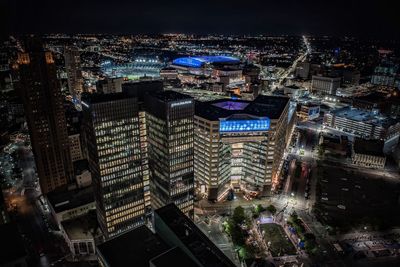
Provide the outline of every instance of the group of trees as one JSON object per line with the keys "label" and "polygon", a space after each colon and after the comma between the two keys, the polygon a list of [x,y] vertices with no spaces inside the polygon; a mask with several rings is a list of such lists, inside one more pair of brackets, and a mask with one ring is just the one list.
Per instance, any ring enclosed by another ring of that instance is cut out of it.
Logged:
{"label": "group of trees", "polygon": [[260,213],[265,212],[263,211],[268,211],[273,215],[275,215],[277,210],[276,211],[276,207],[273,205],[272,204],[266,207],[267,208],[263,207],[261,204],[257,204],[252,211],[253,215],[254,219],[255,218],[259,217]]}
{"label": "group of trees", "polygon": [[224,223],[226,233],[231,236],[232,240],[233,243],[238,246],[243,246],[245,243],[245,238],[247,237],[247,233],[245,230],[245,226],[247,219],[246,215],[245,214],[244,208],[240,206],[239,206],[235,208],[233,213],[231,217]]}
{"label": "group of trees", "polygon": [[290,217],[288,224],[294,228],[298,236],[304,244],[304,247],[307,253],[312,254],[316,252],[317,243],[316,242],[316,238],[314,234],[307,232],[302,221],[295,212],[293,212]]}
{"label": "group of trees", "polygon": [[[246,213],[244,207],[239,206],[234,209],[232,216],[228,220],[224,222],[224,228],[226,233],[231,237],[233,244],[237,247],[239,255],[242,260],[247,259],[253,257],[257,249],[251,244],[246,243],[246,239],[247,239],[249,235],[248,231],[251,227],[252,220]],[[259,204],[252,209],[253,218],[257,218],[262,212],[267,211],[274,215],[277,211],[274,205],[270,205],[266,207],[266,208]]]}
{"label": "group of trees", "polygon": [[250,245],[246,243],[246,240],[249,234],[248,234],[247,230],[250,228],[251,222],[250,218],[246,214],[244,208],[239,206],[234,209],[232,216],[224,223],[225,232],[231,237],[233,244],[238,248],[239,255],[242,260],[253,257],[254,252],[254,248]]}
{"label": "group of trees", "polygon": [[322,145],[318,145],[317,150],[318,156],[322,158],[324,156],[325,152],[325,147]]}

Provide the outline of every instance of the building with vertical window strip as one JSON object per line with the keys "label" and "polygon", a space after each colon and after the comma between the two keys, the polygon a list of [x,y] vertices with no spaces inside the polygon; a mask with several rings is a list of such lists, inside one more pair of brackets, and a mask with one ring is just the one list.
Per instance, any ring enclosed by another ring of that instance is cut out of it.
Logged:
{"label": "building with vertical window strip", "polygon": [[84,130],[86,137],[89,165],[92,175],[96,204],[97,215],[100,226],[106,239],[113,237],[128,230],[150,222],[151,212],[149,182],[149,176],[146,137],[145,114],[139,110],[137,99],[122,93],[104,95],[96,94],[85,96],[82,101],[84,116]]}
{"label": "building with vertical window strip", "polygon": [[170,203],[174,203],[189,217],[193,218],[194,173],[194,149],[193,145],[194,135],[193,129],[194,107],[194,100],[189,96],[172,91],[162,91],[148,94],[145,99],[146,116],[150,172],[152,205],[154,209],[159,208]]}
{"label": "building with vertical window strip", "polygon": [[39,179],[40,186],[43,194],[46,194],[58,188],[65,186],[73,177],[73,167],[70,152],[66,120],[63,105],[63,98],[56,72],[56,68],[52,53],[44,50],[40,39],[36,37],[28,37],[25,42],[25,53],[18,53],[18,60],[14,67],[19,80],[18,83],[18,90],[22,99],[29,129],[31,142]]}
{"label": "building with vertical window strip", "polygon": [[70,95],[74,97],[79,96],[83,91],[83,79],[81,70],[81,66],[80,53],[77,47],[73,46],[69,47],[66,47],[64,53],[65,62],[65,66],[67,74],[68,82],[68,86]]}
{"label": "building with vertical window strip", "polygon": [[196,102],[196,109],[194,122],[195,128],[194,148],[195,152],[195,174],[196,188],[211,200],[220,200],[226,196],[231,188],[239,188],[250,194],[268,194],[273,184],[278,182],[278,176],[286,143],[291,135],[287,134],[289,123],[288,124],[289,98],[273,96],[258,96],[254,101],[234,100],[223,99],[209,102]]}

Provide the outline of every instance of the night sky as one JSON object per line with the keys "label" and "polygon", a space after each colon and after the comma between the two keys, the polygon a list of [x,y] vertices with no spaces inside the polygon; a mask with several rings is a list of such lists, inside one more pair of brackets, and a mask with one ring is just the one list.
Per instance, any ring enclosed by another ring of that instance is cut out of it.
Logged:
{"label": "night sky", "polygon": [[214,0],[198,1],[166,0],[162,1],[146,0],[68,0],[0,0],[0,14],[3,21],[1,27],[11,33],[53,33],[57,32],[74,33],[162,33],[178,32],[201,34],[211,33],[228,34],[269,34],[273,35],[290,34],[313,34],[371,36],[383,37],[388,39],[400,37],[400,16],[393,0],[368,1],[340,0],[333,1],[325,0],[306,1],[298,0],[240,0]]}

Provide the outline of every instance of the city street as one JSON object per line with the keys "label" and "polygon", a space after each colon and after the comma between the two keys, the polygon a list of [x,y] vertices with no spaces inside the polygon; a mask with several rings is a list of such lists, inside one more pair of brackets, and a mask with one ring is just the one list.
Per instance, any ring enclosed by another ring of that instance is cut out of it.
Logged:
{"label": "city street", "polygon": [[9,206],[13,208],[12,216],[16,217],[19,228],[30,247],[30,250],[33,252],[31,266],[41,266],[39,267],[53,266],[55,262],[66,255],[67,250],[63,239],[53,233],[55,227],[51,217],[44,209],[39,200],[40,192],[35,171],[35,165],[32,153],[30,149],[24,146],[19,145],[18,148],[21,156],[17,164],[22,170],[22,180],[9,190],[6,191],[5,198]]}
{"label": "city street", "polygon": [[202,217],[196,216],[195,220],[196,224],[213,242],[217,246],[221,249],[224,253],[228,257],[239,266],[240,264],[236,251],[234,250],[232,242],[229,240],[228,236],[224,233],[222,228],[222,224],[225,218],[218,215],[211,215],[206,217],[200,216]]}

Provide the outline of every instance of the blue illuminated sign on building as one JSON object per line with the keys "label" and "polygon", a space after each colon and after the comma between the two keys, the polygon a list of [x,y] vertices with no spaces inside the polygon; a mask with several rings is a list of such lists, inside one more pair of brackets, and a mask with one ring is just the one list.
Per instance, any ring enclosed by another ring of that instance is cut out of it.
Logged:
{"label": "blue illuminated sign on building", "polygon": [[309,110],[308,115],[310,116],[314,115],[319,114],[320,111],[320,107],[318,106],[316,107],[311,107]]}
{"label": "blue illuminated sign on building", "polygon": [[262,119],[248,120],[221,120],[220,122],[220,126],[219,131],[222,132],[236,132],[257,131],[264,131],[269,130],[270,126],[270,121],[267,117]]}

